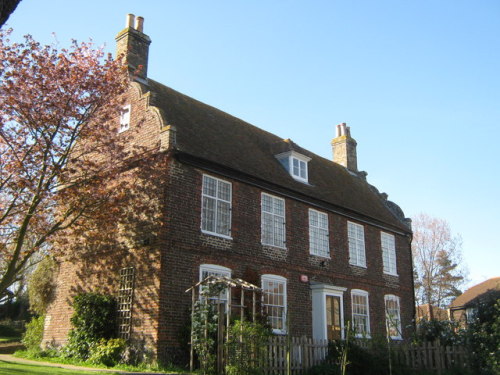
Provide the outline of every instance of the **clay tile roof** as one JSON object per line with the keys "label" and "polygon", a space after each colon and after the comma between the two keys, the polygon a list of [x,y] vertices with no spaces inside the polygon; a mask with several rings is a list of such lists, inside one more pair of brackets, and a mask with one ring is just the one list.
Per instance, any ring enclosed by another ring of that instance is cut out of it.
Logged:
{"label": "clay tile roof", "polygon": [[455,299],[451,304],[451,308],[464,306],[474,301],[477,297],[481,296],[490,291],[500,291],[500,277],[494,277],[496,278],[491,278],[468,289],[462,294]]}
{"label": "clay tile roof", "polygon": [[[177,149],[181,152],[243,173],[247,175],[285,188],[306,196],[363,216],[407,233],[411,231],[405,223],[388,208],[392,202],[383,201],[379,193],[362,178],[352,174],[342,166],[302,148],[290,140],[286,140],[176,91],[150,79],[149,88],[152,93],[151,104],[159,108],[164,117],[165,124],[175,126],[177,130]],[[309,164],[309,184],[298,182],[291,177],[276,158],[277,154],[293,150],[311,158]]]}

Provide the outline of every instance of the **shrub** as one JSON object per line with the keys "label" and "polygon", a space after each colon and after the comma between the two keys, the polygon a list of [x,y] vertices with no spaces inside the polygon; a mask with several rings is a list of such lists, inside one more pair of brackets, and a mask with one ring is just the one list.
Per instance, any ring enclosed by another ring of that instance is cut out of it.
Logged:
{"label": "shrub", "polygon": [[102,339],[97,343],[93,345],[90,349],[89,362],[96,364],[103,364],[107,366],[114,366],[120,362],[121,358],[126,346],[126,340],[117,338],[119,339],[110,339],[108,340]]}
{"label": "shrub", "polygon": [[45,314],[49,303],[53,300],[54,282],[54,275],[56,264],[53,258],[47,255],[37,266],[33,273],[30,275],[28,283],[28,293],[30,310],[35,313],[40,315]]}
{"label": "shrub", "polygon": [[498,294],[490,296],[488,299],[482,301],[477,308],[477,312],[474,320],[470,323],[466,333],[467,341],[470,350],[473,368],[475,369],[477,374],[486,375],[495,375],[500,374],[500,352],[499,348],[500,338],[500,296]]}
{"label": "shrub", "polygon": [[[347,365],[346,370],[346,375],[377,375],[389,373],[389,349],[388,344],[385,338],[381,336],[380,337],[374,336],[369,342],[366,349],[362,347],[353,340],[344,341],[340,340],[330,342],[328,355],[325,363],[311,368],[307,373],[309,375],[338,375],[342,374],[341,363],[342,355],[346,354]],[[392,363],[392,375],[405,375],[412,374],[412,371],[404,365]]]}
{"label": "shrub", "polygon": [[33,318],[30,322],[26,324],[26,331],[23,336],[22,341],[26,348],[29,352],[36,353],[42,351],[40,346],[43,338],[43,334],[45,317],[44,315],[37,317]]}
{"label": "shrub", "polygon": [[73,327],[69,333],[68,338],[68,343],[64,349],[64,355],[68,357],[74,357],[84,360],[88,359],[92,346],[96,344],[102,339],[111,339],[116,333],[116,303],[113,297],[106,295],[95,293],[83,293],[74,297],[73,307],[74,311],[71,321]]}
{"label": "shrub", "polygon": [[306,373],[308,375],[341,375],[341,371],[339,366],[329,363],[322,363],[322,364],[311,367]]}
{"label": "shrub", "polygon": [[192,324],[192,340],[193,348],[199,360],[201,373],[205,375],[216,373],[216,347],[217,331],[218,315],[215,308],[215,305],[202,301],[198,301],[194,306],[194,310]]}
{"label": "shrub", "polygon": [[413,340],[418,343],[439,341],[442,345],[449,346],[463,343],[463,337],[462,333],[459,329],[458,323],[453,321],[441,321],[434,319],[431,320],[423,319],[418,322],[416,332]]}
{"label": "shrub", "polygon": [[14,326],[13,322],[9,320],[5,320],[0,323],[0,336],[3,337],[16,337],[20,336],[20,330],[18,327]]}
{"label": "shrub", "polygon": [[254,375],[260,373],[258,369],[258,360],[265,351],[268,338],[271,336],[271,330],[265,327],[261,324],[257,322],[235,320],[229,329],[229,339],[226,344],[227,355],[226,374],[231,375]]}

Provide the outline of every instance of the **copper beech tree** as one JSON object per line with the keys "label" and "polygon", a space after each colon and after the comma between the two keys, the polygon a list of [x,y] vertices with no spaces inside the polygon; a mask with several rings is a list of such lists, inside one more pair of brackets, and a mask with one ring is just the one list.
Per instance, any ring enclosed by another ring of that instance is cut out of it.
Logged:
{"label": "copper beech tree", "polygon": [[55,46],[43,46],[27,35],[23,43],[11,43],[8,32],[0,32],[0,300],[9,294],[9,287],[19,279],[35,253],[47,248],[57,233],[83,225],[90,218],[102,217],[100,223],[106,223],[114,215],[127,187],[114,178],[123,166],[122,161],[132,157],[131,151],[123,146],[124,137],[117,137],[118,121],[122,104],[119,99],[128,87],[128,76],[124,65],[90,44],[73,42],[68,49],[59,49]]}

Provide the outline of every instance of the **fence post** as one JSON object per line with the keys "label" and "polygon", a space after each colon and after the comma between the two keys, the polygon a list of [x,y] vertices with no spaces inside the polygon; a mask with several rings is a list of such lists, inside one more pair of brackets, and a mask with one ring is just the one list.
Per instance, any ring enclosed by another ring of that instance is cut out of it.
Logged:
{"label": "fence post", "polygon": [[439,338],[436,343],[436,345],[435,354],[438,367],[438,375],[441,375],[442,371],[443,370],[444,370],[442,361],[441,348],[441,344]]}

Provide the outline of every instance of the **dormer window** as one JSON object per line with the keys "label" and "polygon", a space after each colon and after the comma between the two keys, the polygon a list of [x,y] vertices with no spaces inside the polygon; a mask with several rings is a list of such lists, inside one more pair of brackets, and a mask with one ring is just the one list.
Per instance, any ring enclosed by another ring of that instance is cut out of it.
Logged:
{"label": "dormer window", "polygon": [[120,114],[120,124],[119,133],[123,132],[129,129],[130,125],[130,116],[131,108],[130,104],[123,107]]}
{"label": "dormer window", "polygon": [[293,164],[292,172],[292,176],[295,178],[307,181],[307,163],[303,160],[301,160],[295,157],[292,157],[292,166]]}
{"label": "dormer window", "polygon": [[293,178],[301,182],[308,183],[308,162],[312,159],[295,151],[289,151],[275,156],[276,157]]}

